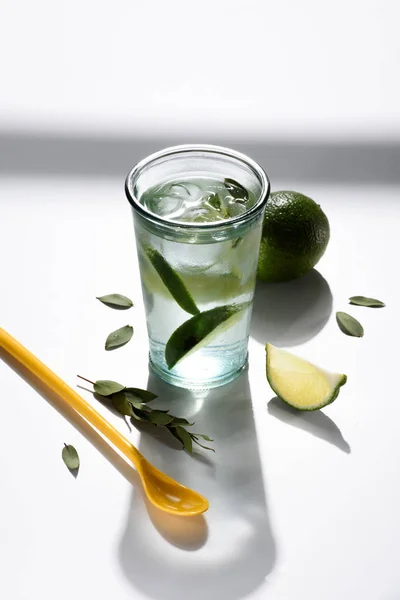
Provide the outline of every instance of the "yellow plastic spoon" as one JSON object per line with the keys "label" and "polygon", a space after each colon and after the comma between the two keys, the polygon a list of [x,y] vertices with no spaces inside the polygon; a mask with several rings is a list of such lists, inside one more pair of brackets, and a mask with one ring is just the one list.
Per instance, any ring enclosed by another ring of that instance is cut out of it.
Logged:
{"label": "yellow plastic spoon", "polygon": [[193,516],[205,512],[209,506],[208,500],[198,493],[172,479],[157,469],[115,428],[108,421],[43,363],[2,328],[0,328],[0,347],[2,348],[62,399],[63,403],[69,405],[82,416],[129,459],[135,466],[142,482],[145,492],[152,504],[164,511],[180,516]]}

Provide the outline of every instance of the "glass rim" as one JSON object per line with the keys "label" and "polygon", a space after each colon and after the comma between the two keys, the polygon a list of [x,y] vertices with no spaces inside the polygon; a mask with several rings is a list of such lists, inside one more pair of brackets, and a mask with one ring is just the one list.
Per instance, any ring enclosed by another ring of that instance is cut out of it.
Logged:
{"label": "glass rim", "polygon": [[[270,182],[268,177],[263,168],[255,161],[246,155],[230,148],[215,145],[201,144],[185,144],[165,148],[150,155],[138,162],[129,172],[125,181],[125,192],[128,200],[132,207],[145,219],[159,225],[187,230],[214,230],[223,229],[232,225],[238,225],[246,222],[258,213],[265,205],[268,199],[270,192]],[[134,193],[134,186],[137,179],[143,169],[162,158],[192,152],[203,152],[225,156],[243,163],[251,170],[261,183],[261,190],[257,202],[247,211],[242,214],[223,221],[207,222],[202,223],[184,222],[170,219],[166,219],[149,211],[139,202]]]}

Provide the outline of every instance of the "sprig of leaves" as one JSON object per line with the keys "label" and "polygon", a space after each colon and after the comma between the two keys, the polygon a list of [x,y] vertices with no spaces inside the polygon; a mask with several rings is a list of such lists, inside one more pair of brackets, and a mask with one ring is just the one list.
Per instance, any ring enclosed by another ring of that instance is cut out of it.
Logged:
{"label": "sprig of leaves", "polygon": [[148,390],[132,387],[126,387],[117,382],[109,380],[102,380],[92,381],[78,375],[79,378],[84,380],[92,385],[95,393],[103,398],[118,412],[122,415],[130,417],[135,420],[149,423],[155,426],[167,428],[171,435],[181,442],[184,449],[190,454],[193,452],[193,444],[214,452],[214,449],[200,443],[199,439],[211,442],[214,440],[203,434],[188,432],[186,427],[192,427],[195,423],[190,423],[187,419],[170,414],[168,410],[153,409],[147,405],[158,396]]}

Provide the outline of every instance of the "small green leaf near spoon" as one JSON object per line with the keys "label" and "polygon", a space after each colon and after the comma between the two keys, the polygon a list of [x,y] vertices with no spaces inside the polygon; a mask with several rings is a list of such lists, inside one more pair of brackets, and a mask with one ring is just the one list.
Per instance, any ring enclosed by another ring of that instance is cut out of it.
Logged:
{"label": "small green leaf near spoon", "polygon": [[70,470],[74,470],[78,469],[80,465],[80,461],[79,456],[74,446],[68,445],[64,443],[64,447],[62,450],[62,458],[65,464]]}

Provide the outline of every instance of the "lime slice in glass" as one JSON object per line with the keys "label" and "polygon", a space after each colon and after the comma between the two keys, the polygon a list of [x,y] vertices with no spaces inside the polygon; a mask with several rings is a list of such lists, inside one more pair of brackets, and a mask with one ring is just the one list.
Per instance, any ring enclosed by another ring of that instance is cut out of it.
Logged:
{"label": "lime slice in glass", "polygon": [[175,330],[167,342],[165,350],[165,358],[169,369],[172,369],[179,361],[205,346],[216,336],[229,328],[241,319],[245,310],[250,306],[250,302],[220,306],[198,314],[185,322]]}

